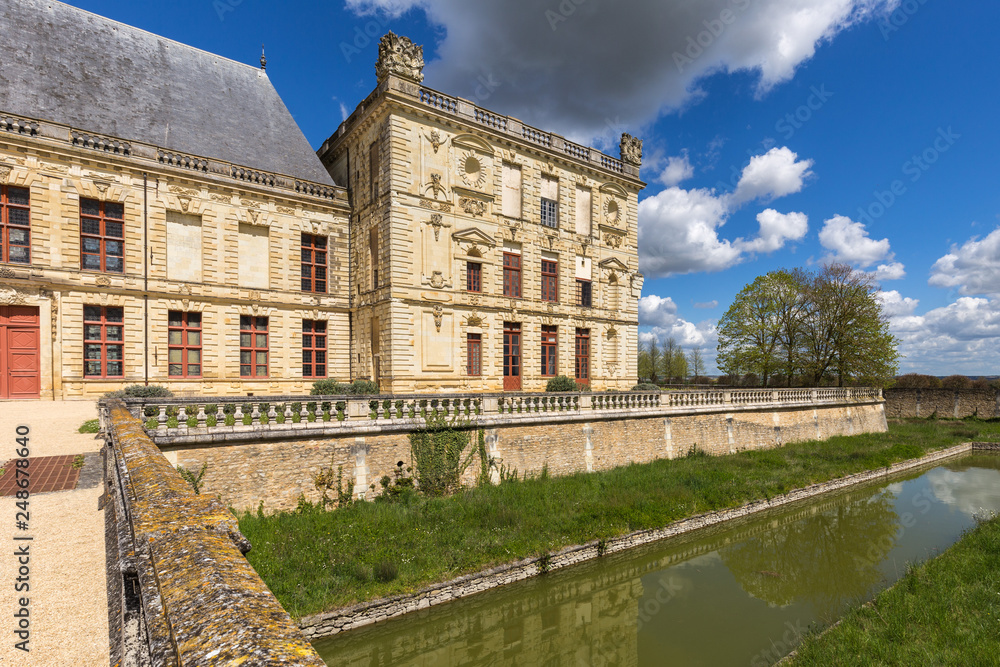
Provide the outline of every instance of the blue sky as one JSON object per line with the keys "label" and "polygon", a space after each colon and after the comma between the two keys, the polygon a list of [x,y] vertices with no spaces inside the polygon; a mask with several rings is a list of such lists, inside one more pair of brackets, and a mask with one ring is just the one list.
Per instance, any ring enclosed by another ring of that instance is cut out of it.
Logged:
{"label": "blue sky", "polygon": [[426,84],[617,155],[617,138],[624,130],[644,138],[643,178],[649,185],[640,195],[640,267],[647,277],[639,312],[644,336],[674,337],[684,348],[701,347],[714,372],[715,323],[745,284],[773,268],[813,267],[832,258],[874,273],[883,287],[885,308],[902,348],[901,372],[1000,374],[1000,189],[994,186],[1000,149],[996,77],[987,71],[1000,57],[994,26],[1000,25],[1000,2],[925,0],[459,0],[352,0],[328,3],[207,0],[146,3],[118,0],[77,0],[71,4],[236,60],[256,64],[262,42],[266,46],[269,76],[311,143],[317,147],[373,88],[378,36],[391,29],[425,45]]}

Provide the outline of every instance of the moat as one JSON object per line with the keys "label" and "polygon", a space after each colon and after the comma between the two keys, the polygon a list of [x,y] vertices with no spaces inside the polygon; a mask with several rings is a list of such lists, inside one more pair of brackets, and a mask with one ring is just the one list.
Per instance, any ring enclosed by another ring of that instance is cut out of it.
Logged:
{"label": "moat", "polygon": [[1000,511],[1000,456],[977,455],[812,501],[610,557],[315,643],[327,663],[346,666],[435,665],[768,665],[791,651],[806,631],[828,627],[850,606],[867,600],[900,578],[909,563],[925,560],[952,545],[974,522],[976,513]]}

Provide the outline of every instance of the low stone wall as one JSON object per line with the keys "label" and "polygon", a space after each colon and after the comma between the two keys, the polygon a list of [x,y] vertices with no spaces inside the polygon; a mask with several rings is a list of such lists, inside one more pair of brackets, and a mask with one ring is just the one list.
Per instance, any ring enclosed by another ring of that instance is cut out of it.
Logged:
{"label": "low stone wall", "polygon": [[894,388],[885,390],[886,416],[891,419],[936,417],[961,419],[971,417],[987,419],[1000,418],[1000,389],[920,389]]}
{"label": "low stone wall", "polygon": [[[833,406],[723,409],[690,408],[686,414],[675,410],[669,415],[559,420],[559,414],[538,416],[532,422],[484,427],[487,453],[496,463],[524,474],[537,474],[545,467],[553,476],[600,470],[682,456],[695,448],[717,455],[752,449],[768,449],[787,443],[886,430],[882,401]],[[200,442],[160,445],[169,462],[196,472],[206,463],[203,493],[216,496],[235,509],[255,509],[262,503],[266,511],[294,509],[301,495],[314,502],[320,498],[312,480],[322,467],[343,468],[344,481],[353,480],[356,495],[369,497],[381,490],[377,480],[392,473],[399,462],[411,466],[409,432],[395,429],[380,433],[370,429],[363,435],[329,435],[321,437],[276,439],[265,433],[245,435],[243,440],[203,438]],[[464,480],[474,482],[481,466],[475,457]]]}
{"label": "low stone wall", "polygon": [[146,435],[141,425],[119,404],[105,407],[106,438],[105,465],[107,495],[104,499],[108,553],[109,617],[112,665],[169,666],[220,665],[310,665],[318,667],[325,665],[244,557],[250,546],[239,531],[235,516],[212,495],[195,495]]}
{"label": "low stone wall", "polygon": [[545,572],[559,569],[668,538],[683,535],[698,530],[876,480],[979,450],[997,452],[996,443],[965,443],[954,447],[881,469],[864,472],[796,490],[771,499],[757,501],[738,508],[703,514],[679,521],[661,529],[638,531],[603,543],[595,542],[566,548],[545,558],[535,557],[462,577],[427,588],[415,594],[392,597],[300,619],[299,624],[304,634],[314,640],[375,623],[532,577]]}

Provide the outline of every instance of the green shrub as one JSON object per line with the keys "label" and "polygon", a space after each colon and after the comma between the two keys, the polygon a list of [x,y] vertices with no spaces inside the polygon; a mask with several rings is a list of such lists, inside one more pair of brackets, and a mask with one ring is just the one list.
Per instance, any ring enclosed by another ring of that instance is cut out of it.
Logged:
{"label": "green shrub", "polygon": [[578,386],[574,380],[566,376],[560,375],[549,380],[546,386],[546,392],[573,392],[578,391]]}
{"label": "green shrub", "polygon": [[660,391],[660,389],[657,385],[650,383],[641,383],[636,385],[632,389],[632,391]]}
{"label": "green shrub", "polygon": [[372,381],[358,379],[349,384],[340,382],[333,380],[328,379],[324,380],[319,380],[314,383],[310,392],[311,395],[329,395],[333,396],[342,395],[370,395],[379,393],[378,384]]}
{"label": "green shrub", "polygon": [[100,429],[98,419],[94,419],[86,421],[79,427],[78,432],[81,433],[98,433]]}
{"label": "green shrub", "polygon": [[104,394],[104,398],[168,398],[173,396],[173,392],[165,387],[157,385],[148,385],[134,384],[126,387],[120,390],[108,392]]}

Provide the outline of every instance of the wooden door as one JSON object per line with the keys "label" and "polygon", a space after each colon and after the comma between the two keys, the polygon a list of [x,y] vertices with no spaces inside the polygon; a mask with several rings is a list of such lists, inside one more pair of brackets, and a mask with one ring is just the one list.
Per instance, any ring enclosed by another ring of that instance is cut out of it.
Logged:
{"label": "wooden door", "polygon": [[40,394],[40,354],[39,311],[38,307],[12,306],[2,306],[0,310],[0,398],[21,399],[38,398]]}
{"label": "wooden door", "polygon": [[503,387],[504,391],[519,391],[521,387],[521,324],[505,322],[503,343],[504,355],[504,376]]}

